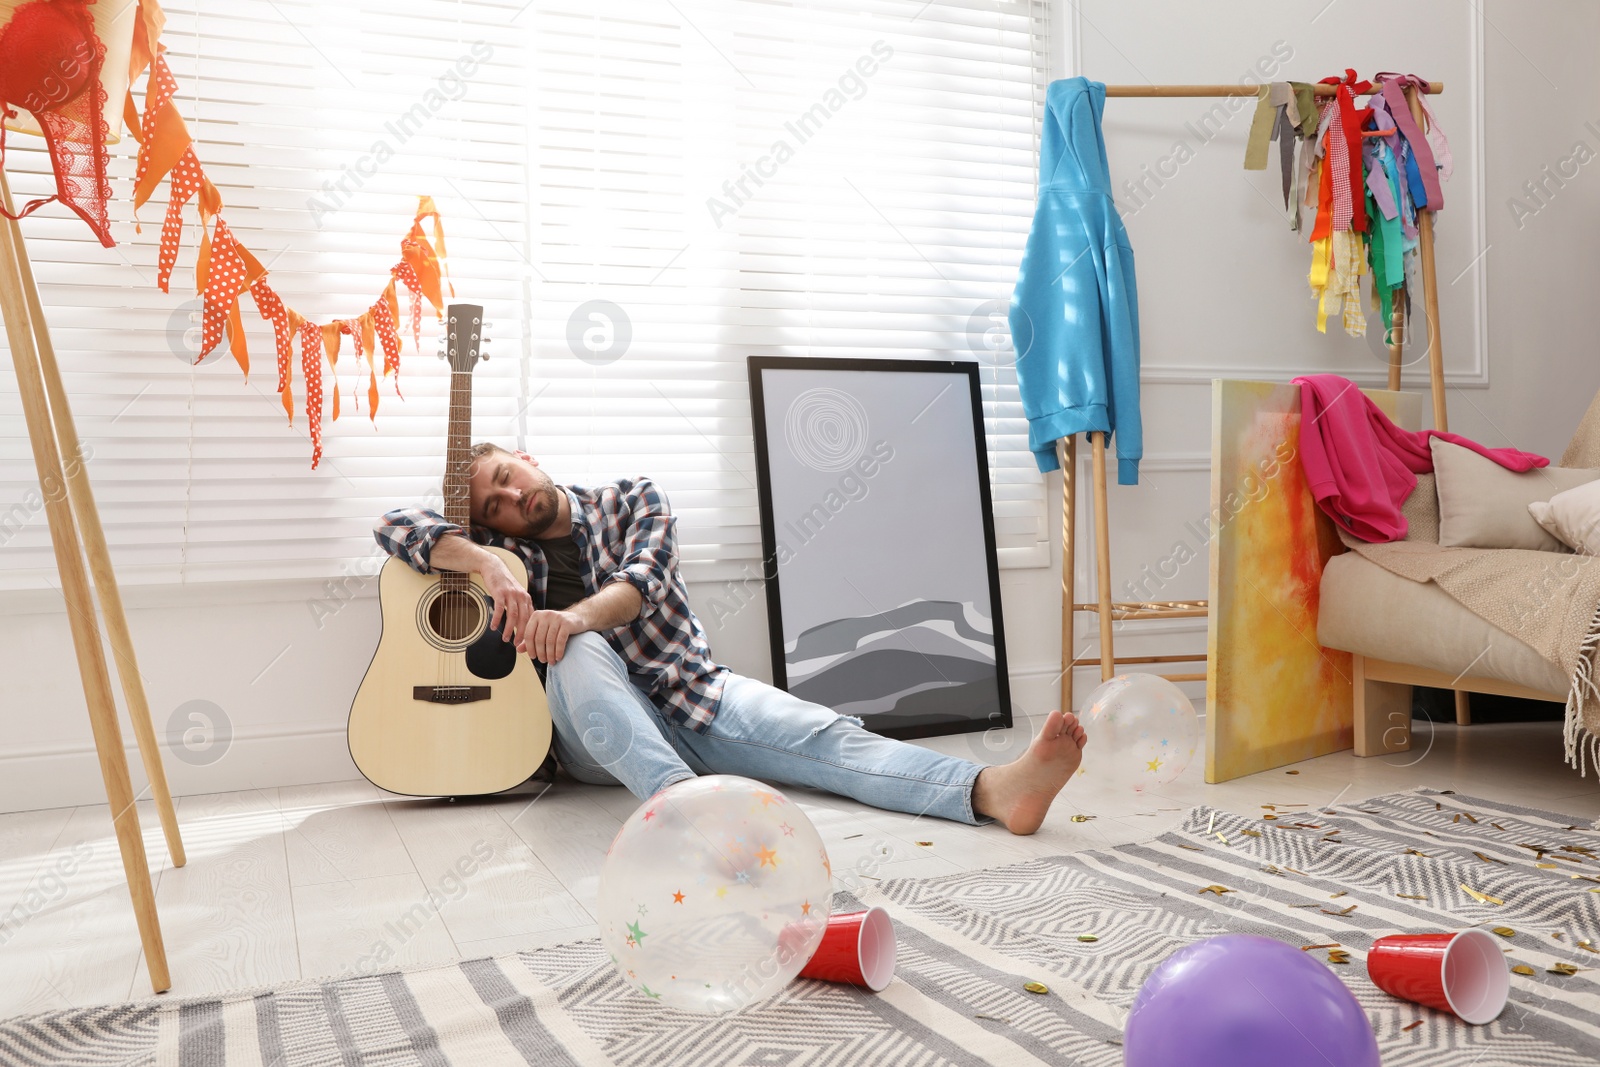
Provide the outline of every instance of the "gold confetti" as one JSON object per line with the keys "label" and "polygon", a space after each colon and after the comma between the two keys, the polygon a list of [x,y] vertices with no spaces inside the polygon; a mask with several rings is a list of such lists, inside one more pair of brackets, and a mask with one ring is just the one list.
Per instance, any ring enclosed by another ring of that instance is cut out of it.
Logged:
{"label": "gold confetti", "polygon": [[1584,939],[1576,942],[1577,947],[1592,953],[1597,953],[1597,951],[1590,940]]}
{"label": "gold confetti", "polygon": [[1260,832],[1248,829],[1240,829],[1242,834],[1258,838],[1263,836]]}
{"label": "gold confetti", "polygon": [[1071,821],[1077,823],[1084,823],[1095,818],[1095,816],[1083,814],[1076,814],[1071,817]]}
{"label": "gold confetti", "polygon": [[1352,904],[1341,910],[1333,911],[1325,908],[1321,909],[1322,913],[1338,916],[1344,916],[1349,914],[1357,908],[1358,904]]}
{"label": "gold confetti", "polygon": [[1340,943],[1325,943],[1323,944],[1305,945],[1300,947],[1302,951],[1308,951],[1324,949],[1337,949],[1341,947]]}
{"label": "gold confetti", "polygon": [[1426,900],[1429,898],[1425,895],[1415,894],[1396,894],[1397,897],[1402,899],[1419,900]]}
{"label": "gold confetti", "polygon": [[1222,886],[1213,884],[1202,888],[1196,892],[1199,894],[1212,893],[1220,897],[1223,894],[1232,892],[1232,890]]}
{"label": "gold confetti", "polygon": [[1473,855],[1483,862],[1488,863],[1498,863],[1504,865],[1506,862],[1498,858],[1489,856],[1483,853],[1474,851]]}
{"label": "gold confetti", "polygon": [[1461,817],[1461,813],[1456,813],[1452,819],[1452,823],[1459,823]]}
{"label": "gold confetti", "polygon": [[1498,823],[1491,820],[1490,825],[1499,830],[1505,833],[1505,828]]}
{"label": "gold confetti", "polygon": [[1223,844],[1228,845],[1229,843],[1225,836],[1220,832],[1216,832],[1212,835],[1220,840]]}
{"label": "gold confetti", "polygon": [[1076,936],[1079,942],[1089,943],[1098,942],[1098,936],[1091,934],[1081,934]]}
{"label": "gold confetti", "polygon": [[1301,772],[1298,770],[1289,770],[1284,773],[1291,775],[1297,775]]}
{"label": "gold confetti", "polygon": [[916,842],[917,845],[925,847],[931,847],[934,843],[930,840],[920,840]]}
{"label": "gold confetti", "polygon": [[975,1014],[972,1018],[999,1022],[1008,1024],[1012,1021],[1008,1018],[995,1016],[984,1014]]}
{"label": "gold confetti", "polygon": [[1316,907],[1320,908],[1320,904],[1313,902],[1305,903],[1293,904],[1287,905],[1291,908],[1305,908]]}
{"label": "gold confetti", "polygon": [[1408,1032],[1423,1025],[1424,1021],[1425,1020],[1419,1019],[1401,1028],[1401,1032]]}
{"label": "gold confetti", "polygon": [[1435,805],[1436,811],[1442,811],[1442,804],[1436,801]]}
{"label": "gold confetti", "polygon": [[1551,933],[1551,937],[1556,940],[1560,941],[1563,937],[1563,935],[1560,931],[1556,931]]}
{"label": "gold confetti", "polygon": [[1524,965],[1516,965],[1511,968],[1513,973],[1526,976],[1534,976],[1536,973],[1532,967]]}
{"label": "gold confetti", "polygon": [[1414,855],[1425,858],[1431,858],[1427,854],[1412,848],[1407,848],[1404,853]]}
{"label": "gold confetti", "polygon": [[1268,814],[1263,816],[1264,821],[1265,820],[1273,821],[1277,820],[1278,816],[1274,814]]}
{"label": "gold confetti", "polygon": [[1475,825],[1480,821],[1469,812],[1461,812],[1469,821]]}
{"label": "gold confetti", "polygon": [[1504,900],[1479,891],[1468,886],[1463,882],[1460,887],[1476,900],[1481,903],[1485,903],[1497,905],[1504,905]]}
{"label": "gold confetti", "polygon": [[1342,891],[1330,895],[1330,899],[1337,899],[1347,894],[1348,891]]}
{"label": "gold confetti", "polygon": [[1493,927],[1491,932],[1504,938],[1509,938],[1515,936],[1515,929],[1504,926]]}
{"label": "gold confetti", "polygon": [[1179,843],[1179,847],[1189,850],[1196,851],[1204,851],[1203,849],[1197,846]]}
{"label": "gold confetti", "polygon": [[1564,962],[1559,962],[1547,969],[1547,973],[1569,976],[1574,975],[1581,969],[1572,964]]}
{"label": "gold confetti", "polygon": [[1557,864],[1541,863],[1536,863],[1535,865],[1537,869],[1557,869]]}
{"label": "gold confetti", "polygon": [[1351,961],[1348,952],[1341,950],[1331,950],[1328,955],[1328,962],[1331,964],[1347,964]]}
{"label": "gold confetti", "polygon": [[1049,991],[1048,987],[1042,983],[1035,981],[1030,981],[1023,984],[1024,991],[1039,995],[1047,994]]}

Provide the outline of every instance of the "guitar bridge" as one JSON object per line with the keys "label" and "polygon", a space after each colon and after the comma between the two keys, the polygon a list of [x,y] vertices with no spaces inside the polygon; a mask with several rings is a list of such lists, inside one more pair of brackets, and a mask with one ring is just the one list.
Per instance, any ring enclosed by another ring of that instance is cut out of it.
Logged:
{"label": "guitar bridge", "polygon": [[490,699],[491,686],[443,685],[424,686],[413,687],[413,699],[434,703],[449,704],[461,704]]}

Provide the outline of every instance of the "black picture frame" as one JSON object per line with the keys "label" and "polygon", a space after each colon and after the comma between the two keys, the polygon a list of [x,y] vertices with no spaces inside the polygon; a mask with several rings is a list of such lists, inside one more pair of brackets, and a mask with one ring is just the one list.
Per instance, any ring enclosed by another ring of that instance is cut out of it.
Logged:
{"label": "black picture frame", "polygon": [[[958,360],[749,356],[747,360],[762,533],[762,573],[765,581],[774,686],[859,718],[872,731],[898,739],[935,736],[1013,726],[978,363]],[[886,437],[868,447],[860,441],[875,426],[898,426],[925,466],[924,453],[950,459],[949,476],[939,480],[903,462],[890,479],[882,478],[896,453]],[[858,613],[811,625],[803,622],[833,608],[798,602],[826,590],[836,568],[858,603]],[[921,417],[903,417],[941,379],[946,380],[922,412],[941,407],[939,420],[912,430]],[[851,528],[880,543],[827,550],[830,525],[842,539]],[[768,406],[786,400],[782,448],[774,451]],[[924,483],[937,506],[913,514],[905,501]],[[815,494],[821,476],[840,471],[836,491],[805,498],[802,482]],[[793,512],[797,499],[819,499],[796,527]],[[964,500],[939,499],[953,481],[965,486]],[[884,589],[901,599],[886,608],[867,591]],[[804,568],[793,562],[813,543],[823,547],[810,553]],[[784,540],[809,533],[813,536],[792,550]],[[897,530],[893,538],[871,535],[874,526]],[[785,612],[785,570],[791,572],[789,611]],[[924,587],[929,595],[905,599],[904,590]],[[950,589],[971,592],[970,600],[950,600]],[[856,508],[848,523],[831,524],[850,507]],[[838,466],[854,451],[858,458],[849,466]],[[857,498],[848,478],[865,487]],[[869,478],[880,479],[877,502]]]}

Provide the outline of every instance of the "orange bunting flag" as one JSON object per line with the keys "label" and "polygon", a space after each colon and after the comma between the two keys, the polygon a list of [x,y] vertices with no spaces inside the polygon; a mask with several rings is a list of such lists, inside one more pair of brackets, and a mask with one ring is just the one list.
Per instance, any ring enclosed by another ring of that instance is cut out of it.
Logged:
{"label": "orange bunting flag", "polygon": [[399,396],[398,376],[399,372],[400,341],[394,308],[395,300],[392,283],[370,310],[373,320],[375,335],[384,352],[384,364],[383,375],[386,379],[392,372],[395,377],[395,389]]}
{"label": "orange bunting flag", "polygon": [[322,329],[310,321],[302,321],[300,327],[302,371],[306,382],[306,409],[313,452],[311,466],[313,470],[318,466],[322,452],[322,377],[320,364],[323,347]]}
{"label": "orange bunting flag", "polygon": [[246,263],[225,221],[218,219],[215,228],[215,235],[210,244],[210,255],[202,274],[203,296],[201,361],[222,341],[227,321],[241,293],[248,287],[248,272]]}
{"label": "orange bunting flag", "polygon": [[[423,293],[423,286],[409,257],[391,269],[391,274],[406,286],[411,298],[411,327],[416,345],[419,350],[421,346],[420,333]],[[437,294],[438,279],[436,273],[433,280],[435,293]],[[403,249],[410,239],[401,242]]]}

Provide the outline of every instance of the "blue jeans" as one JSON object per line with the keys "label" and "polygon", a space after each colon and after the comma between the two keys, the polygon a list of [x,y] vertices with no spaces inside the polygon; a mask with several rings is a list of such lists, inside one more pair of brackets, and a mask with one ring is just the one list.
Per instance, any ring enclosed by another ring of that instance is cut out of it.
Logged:
{"label": "blue jeans", "polygon": [[718,711],[704,734],[672,722],[656,710],[647,694],[632,682],[622,659],[599,633],[587,632],[571,636],[561,659],[546,669],[546,692],[554,726],[557,760],[575,779],[592,784],[624,784],[642,801],[674,783],[703,774],[736,774],[772,783],[805,786],[847,796],[875,807],[977,824],[992,821],[974,814],[971,792],[982,765],[870,733],[856,720],[753,679],[729,672]]}

